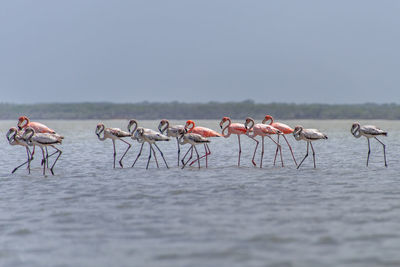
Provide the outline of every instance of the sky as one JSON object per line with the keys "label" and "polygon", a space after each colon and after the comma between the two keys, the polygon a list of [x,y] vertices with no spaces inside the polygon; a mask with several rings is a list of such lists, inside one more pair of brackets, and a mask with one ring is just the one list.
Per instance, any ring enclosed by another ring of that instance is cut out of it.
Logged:
{"label": "sky", "polygon": [[18,103],[67,102],[101,102],[132,103],[144,101],[179,101],[183,102],[234,101],[253,100],[259,103],[281,102],[294,103],[316,103],[345,104],[370,102],[383,103],[400,103],[400,1],[340,0],[333,1],[203,0],[145,0],[141,1],[125,0],[71,0],[65,1],[43,0],[2,1],[0,12],[0,102]]}

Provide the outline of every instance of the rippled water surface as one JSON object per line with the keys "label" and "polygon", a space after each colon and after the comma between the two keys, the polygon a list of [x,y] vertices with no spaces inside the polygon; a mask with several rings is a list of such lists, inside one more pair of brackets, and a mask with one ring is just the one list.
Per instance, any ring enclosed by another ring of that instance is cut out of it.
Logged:
{"label": "rippled water surface", "polygon": [[[367,144],[365,138],[355,139],[349,132],[352,121],[285,121],[291,125],[302,124],[307,128],[317,128],[328,134],[329,140],[315,142],[317,157],[317,169],[313,170],[311,155],[304,163],[300,170],[296,170],[287,148],[283,146],[285,167],[272,166],[274,147],[267,139],[263,169],[252,167],[250,160],[255,143],[247,137],[242,137],[242,167],[237,167],[237,137],[212,139],[208,169],[191,167],[183,170],[176,167],[176,140],[160,144],[171,169],[166,169],[159,156],[160,169],[152,162],[149,170],[144,170],[149,150],[146,145],[142,157],[135,168],[129,168],[139,150],[139,145],[128,139],[133,145],[124,162],[127,168],[112,169],[112,144],[110,140],[101,143],[93,132],[98,121],[43,121],[65,137],[62,156],[55,169],[55,176],[42,177],[39,152],[35,156],[30,176],[23,167],[14,174],[9,174],[14,167],[25,160],[25,148],[9,146],[4,136],[8,128],[16,124],[12,121],[1,121],[0,126],[1,135],[0,142],[0,206],[0,266],[400,266],[400,187],[399,182],[400,122],[378,121],[371,122],[389,131],[389,136],[381,138],[387,145],[388,169],[383,166],[382,146],[373,141],[370,167],[366,168]],[[288,137],[299,161],[305,153],[306,144]],[[106,126],[126,129],[127,121],[104,121]],[[218,121],[198,121],[199,125],[219,129]],[[156,129],[159,121],[143,121],[142,126]],[[124,151],[125,144],[117,142],[118,156]]]}

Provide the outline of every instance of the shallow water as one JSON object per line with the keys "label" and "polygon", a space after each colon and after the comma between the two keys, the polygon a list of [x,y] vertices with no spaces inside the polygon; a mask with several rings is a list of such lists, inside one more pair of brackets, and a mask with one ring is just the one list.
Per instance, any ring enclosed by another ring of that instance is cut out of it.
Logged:
{"label": "shallow water", "polygon": [[[23,167],[14,174],[9,172],[26,158],[24,147],[10,147],[4,137],[8,128],[16,124],[12,121],[1,121],[0,188],[0,266],[400,266],[400,187],[398,182],[400,141],[400,123],[396,121],[377,121],[369,122],[389,131],[389,136],[380,139],[387,144],[388,169],[383,166],[382,147],[373,140],[370,167],[366,168],[367,144],[365,138],[355,139],[350,133],[351,121],[285,121],[291,125],[301,124],[308,128],[317,128],[329,135],[329,139],[315,142],[317,169],[312,169],[312,155],[307,158],[300,170],[296,170],[286,146],[283,146],[285,167],[272,166],[274,147],[267,139],[263,169],[253,167],[250,161],[255,142],[242,136],[242,167],[237,167],[237,137],[212,139],[208,169],[191,167],[183,170],[176,167],[176,140],[159,144],[171,168],[167,170],[159,156],[160,170],[152,160],[149,170],[145,170],[149,147],[144,148],[143,155],[134,168],[130,168],[140,146],[127,138],[133,145],[124,162],[127,168],[112,169],[112,144],[110,140],[101,143],[93,132],[98,121],[43,121],[66,137],[62,146],[63,154],[55,168],[55,176],[42,177],[39,152],[35,157],[30,176]],[[291,135],[289,139],[299,162],[305,153],[306,143],[295,141]],[[127,121],[104,121],[106,126],[126,129]],[[219,129],[218,121],[198,121],[199,125]],[[156,128],[159,121],[140,122],[143,127]],[[126,147],[120,141],[117,145],[119,157]]]}

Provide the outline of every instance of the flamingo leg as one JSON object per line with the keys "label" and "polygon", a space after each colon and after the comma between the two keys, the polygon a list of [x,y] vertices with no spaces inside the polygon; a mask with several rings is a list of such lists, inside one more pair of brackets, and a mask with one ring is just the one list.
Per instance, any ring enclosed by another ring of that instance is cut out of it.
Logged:
{"label": "flamingo leg", "polygon": [[12,172],[10,173],[13,173],[18,170],[18,169],[26,164],[28,164],[28,173],[30,173],[30,152],[28,147],[26,147],[27,157],[27,161],[26,161],[23,163],[14,168]]}
{"label": "flamingo leg", "polygon": [[48,164],[50,164],[48,162],[50,161],[47,160],[49,156],[48,154],[48,150],[46,145],[45,149],[46,153],[46,158],[47,168],[49,168]]}
{"label": "flamingo leg", "polygon": [[116,154],[115,141],[116,140],[112,139],[113,145],[113,151],[114,151],[113,155],[114,161],[113,166],[114,170],[115,168]]}
{"label": "flamingo leg", "polygon": [[241,145],[240,136],[238,133],[237,137],[238,136],[239,152],[238,157],[238,167],[240,167],[240,163],[241,153]]}
{"label": "flamingo leg", "polygon": [[181,163],[184,164],[184,160],[192,148],[191,146],[187,151],[182,159],[181,158]]}
{"label": "flamingo leg", "polygon": [[199,154],[196,147],[194,146],[195,151],[197,156],[198,167],[200,170],[200,165]]}
{"label": "flamingo leg", "polygon": [[297,163],[293,152],[292,148],[287,139],[285,135],[283,135],[283,137],[285,140],[289,148],[292,155],[293,160],[296,166],[297,166]]}
{"label": "flamingo leg", "polygon": [[257,148],[259,144],[259,141],[257,140],[253,137],[249,135],[247,135],[247,136],[256,142],[256,146],[253,154],[252,162],[255,167],[256,165],[256,164],[254,160]]}
{"label": "flamingo leg", "polygon": [[315,153],[312,143],[310,141],[311,150],[312,148],[313,155],[314,169],[316,168]]}
{"label": "flamingo leg", "polygon": [[[191,151],[191,154],[188,160],[184,163],[183,162],[183,158],[182,161],[183,164],[182,169],[183,169],[191,159],[193,156],[193,149],[194,145],[191,146],[191,147],[188,151],[189,153],[189,150]],[[186,155],[185,156],[186,158]]]}
{"label": "flamingo leg", "polygon": [[43,147],[40,147],[42,151],[42,161],[44,161],[43,168],[43,174],[45,177],[45,171],[46,167],[45,162],[46,161],[45,154]]}
{"label": "flamingo leg", "polygon": [[308,156],[309,150],[309,146],[310,142],[307,141],[307,150],[306,154],[303,159],[297,167],[298,170],[304,161]]}
{"label": "flamingo leg", "polygon": [[52,165],[50,169],[50,170],[53,176],[54,174],[53,169],[55,165],[62,153],[63,152],[54,146],[50,146],[57,150],[59,154],[58,155],[56,159]]}
{"label": "flamingo leg", "polygon": [[131,167],[133,168],[137,161],[141,155],[144,144],[143,142],[140,149],[140,150],[136,158]]}
{"label": "flamingo leg", "polygon": [[[163,153],[159,147],[158,148],[157,144],[154,144],[157,149],[160,153],[167,168],[169,168],[167,163],[164,157]],[[179,163],[179,160],[178,161]]]}
{"label": "flamingo leg", "polygon": [[118,139],[121,141],[127,144],[128,146],[125,152],[119,161],[119,163],[121,167],[122,169],[123,167],[122,161],[125,156],[130,148],[131,148],[131,144],[126,141],[122,139]]}
{"label": "flamingo leg", "polygon": [[158,159],[157,161],[156,153],[151,143],[150,145],[150,149],[152,150],[155,160],[157,168],[159,168]]}
{"label": "flamingo leg", "polygon": [[271,136],[267,135],[266,136],[272,140],[277,146],[277,149],[279,149],[280,153],[282,167],[284,167],[283,159],[282,154],[281,146],[278,141],[277,143]]}
{"label": "flamingo leg", "polygon": [[150,151],[147,163],[146,168],[147,169],[148,169],[151,157],[152,151],[151,145],[149,142],[150,147]]}
{"label": "flamingo leg", "polygon": [[[275,166],[276,162],[277,155],[278,153],[278,145],[275,152],[275,153],[273,165]],[[280,133],[279,135],[278,133],[277,142],[279,144]]]}
{"label": "flamingo leg", "polygon": [[178,150],[178,168],[179,166],[180,158],[180,154],[181,150],[180,152],[180,146],[179,142],[178,137],[176,137]]}
{"label": "flamingo leg", "polygon": [[262,148],[260,162],[260,168],[262,168],[262,164],[264,153],[264,136],[262,136]]}
{"label": "flamingo leg", "polygon": [[[200,160],[201,159],[205,157],[206,159],[206,168],[208,167],[208,163],[207,156],[211,154],[211,150],[209,148],[207,144],[204,144],[205,152],[205,154],[199,158]],[[197,159],[196,159],[192,161],[189,166],[192,166],[194,163],[198,161],[198,159]]]}
{"label": "flamingo leg", "polygon": [[375,137],[375,138],[383,147],[384,157],[384,161],[385,167],[389,166],[387,164],[386,157],[385,146],[386,148],[385,144]]}
{"label": "flamingo leg", "polygon": [[369,138],[367,138],[368,144],[368,150],[367,161],[366,165],[368,168],[369,159],[371,151],[370,147],[370,143]]}

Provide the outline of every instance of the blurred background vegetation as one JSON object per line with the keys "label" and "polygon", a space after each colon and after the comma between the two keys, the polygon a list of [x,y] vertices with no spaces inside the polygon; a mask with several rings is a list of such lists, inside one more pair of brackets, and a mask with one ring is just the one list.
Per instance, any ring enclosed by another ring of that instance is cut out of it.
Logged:
{"label": "blurred background vegetation", "polygon": [[266,113],[280,119],[384,119],[395,120],[400,119],[400,105],[396,104],[376,104],[372,103],[360,104],[333,105],[323,104],[306,104],[272,103],[267,104],[257,103],[251,100],[247,100],[242,102],[224,102],[192,103],[172,102],[166,103],[146,102],[125,104],[107,103],[63,103],[41,104],[16,104],[0,103],[0,119],[15,119],[22,115],[25,115],[34,119],[129,119],[133,118],[140,119],[159,119],[163,118],[172,119],[219,119],[224,116],[228,116],[234,119],[243,119],[248,116],[261,119]]}

